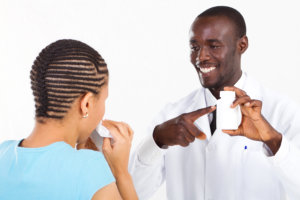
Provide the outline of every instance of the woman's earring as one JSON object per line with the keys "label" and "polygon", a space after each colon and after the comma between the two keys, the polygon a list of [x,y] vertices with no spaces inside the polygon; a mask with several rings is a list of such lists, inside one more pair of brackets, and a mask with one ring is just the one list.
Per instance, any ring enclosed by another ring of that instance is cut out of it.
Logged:
{"label": "woman's earring", "polygon": [[88,117],[88,113],[86,113],[83,117],[83,118],[87,118]]}

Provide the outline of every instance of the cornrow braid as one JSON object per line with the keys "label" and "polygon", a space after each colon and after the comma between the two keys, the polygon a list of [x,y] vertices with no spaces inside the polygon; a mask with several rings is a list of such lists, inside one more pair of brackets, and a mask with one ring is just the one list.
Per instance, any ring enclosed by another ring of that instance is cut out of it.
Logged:
{"label": "cornrow braid", "polygon": [[33,92],[35,103],[36,113],[35,115],[39,122],[43,122],[42,118],[50,118],[61,119],[65,116],[75,99],[81,95],[90,92],[98,94],[102,85],[106,83],[108,72],[107,66],[104,60],[99,53],[89,46],[79,41],[73,40],[58,40],[42,50],[34,62],[30,73],[31,85]]}

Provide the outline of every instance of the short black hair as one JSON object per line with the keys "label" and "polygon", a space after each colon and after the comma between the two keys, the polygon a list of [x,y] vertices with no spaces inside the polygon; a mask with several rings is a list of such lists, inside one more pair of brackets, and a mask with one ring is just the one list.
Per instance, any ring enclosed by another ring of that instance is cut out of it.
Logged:
{"label": "short black hair", "polygon": [[99,53],[91,47],[84,43],[76,40],[66,39],[62,40],[59,40],[45,47],[37,57],[32,66],[30,75],[32,88],[35,102],[35,116],[39,122],[43,123],[45,118],[49,118],[62,119],[68,111],[75,99],[84,93],[91,92],[97,95],[99,93],[100,89],[106,82],[108,75],[108,71],[106,63]]}
{"label": "short black hair", "polygon": [[196,17],[198,18],[202,17],[219,16],[224,16],[228,18],[229,20],[233,22],[233,23],[236,27],[236,32],[238,37],[244,37],[242,36],[246,35],[246,24],[244,19],[240,12],[233,8],[226,6],[214,6],[216,7],[212,7],[206,10]]}

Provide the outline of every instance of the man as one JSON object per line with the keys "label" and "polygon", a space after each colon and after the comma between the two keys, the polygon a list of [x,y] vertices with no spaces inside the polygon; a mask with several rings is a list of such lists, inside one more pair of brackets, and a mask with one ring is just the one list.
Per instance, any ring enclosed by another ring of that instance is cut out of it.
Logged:
{"label": "man", "polygon": [[[292,102],[265,88],[256,81],[241,71],[241,56],[246,50],[248,46],[245,23],[241,14],[233,8],[222,6],[218,6],[206,10],[196,18],[191,27],[190,32],[191,61],[199,76],[202,87],[175,103],[167,105],[154,121],[150,128],[149,136],[137,149],[131,164],[131,169],[136,189],[140,199],[148,199],[165,180],[168,199],[175,200],[234,199],[241,200],[263,200],[300,199],[300,109]],[[237,130],[215,130],[215,116],[214,112],[217,99],[219,99],[220,91],[225,89],[235,91],[236,99],[233,103],[232,107],[240,105],[242,113],[242,122]]]}

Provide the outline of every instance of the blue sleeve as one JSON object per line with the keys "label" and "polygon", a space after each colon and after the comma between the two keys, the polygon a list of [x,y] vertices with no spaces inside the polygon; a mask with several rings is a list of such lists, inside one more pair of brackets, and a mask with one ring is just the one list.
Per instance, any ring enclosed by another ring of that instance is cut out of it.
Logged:
{"label": "blue sleeve", "polygon": [[108,164],[105,159],[102,153],[93,151],[90,151],[91,155],[85,155],[89,157],[89,158],[85,164],[84,162],[84,166],[83,168],[81,178],[82,180],[79,187],[81,199],[92,199],[93,195],[100,189],[109,184],[115,181],[115,179],[110,169]]}

